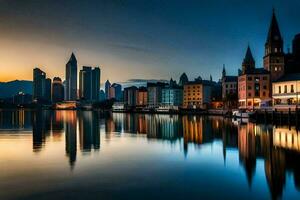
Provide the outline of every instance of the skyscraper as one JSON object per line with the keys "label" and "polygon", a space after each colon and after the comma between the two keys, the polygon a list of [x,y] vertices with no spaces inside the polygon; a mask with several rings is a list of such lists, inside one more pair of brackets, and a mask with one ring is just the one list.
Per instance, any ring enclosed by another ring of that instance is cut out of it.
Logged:
{"label": "skyscraper", "polygon": [[47,74],[38,68],[34,68],[33,71],[33,100],[35,100],[37,101],[43,98],[44,91],[43,93],[43,91],[46,75]]}
{"label": "skyscraper", "polygon": [[46,73],[41,70],[38,68],[34,68],[33,71],[33,100],[37,101],[38,102],[50,102],[51,100],[51,79],[47,78],[46,77]]}
{"label": "skyscraper", "polygon": [[52,87],[52,100],[54,103],[63,101],[64,99],[64,88],[61,78],[57,77],[55,77],[53,78]]}
{"label": "skyscraper", "polygon": [[66,65],[66,90],[65,99],[68,101],[75,101],[77,98],[77,60],[73,52],[67,64]]}
{"label": "skyscraper", "polygon": [[113,83],[110,88],[109,92],[110,96],[109,98],[113,98],[117,100],[118,101],[120,101],[122,97],[122,86],[120,85],[121,84]]}
{"label": "skyscraper", "polygon": [[93,101],[98,101],[99,97],[100,83],[100,68],[98,67],[92,69],[92,67],[83,66],[83,68],[84,69],[80,70],[79,77],[79,95],[80,99],[84,100]]}
{"label": "skyscraper", "polygon": [[110,99],[110,90],[111,84],[108,79],[105,83],[105,93],[106,99]]}
{"label": "skyscraper", "polygon": [[101,71],[99,67],[95,67],[92,71],[92,100],[97,101],[99,100],[100,82],[101,82]]}

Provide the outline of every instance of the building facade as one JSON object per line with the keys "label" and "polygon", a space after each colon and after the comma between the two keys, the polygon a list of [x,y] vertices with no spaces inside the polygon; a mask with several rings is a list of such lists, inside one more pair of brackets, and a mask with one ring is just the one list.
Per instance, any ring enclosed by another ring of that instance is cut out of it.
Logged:
{"label": "building facade", "polygon": [[37,102],[46,103],[52,102],[51,101],[51,79],[47,78],[46,77],[46,73],[41,70],[38,68],[34,68],[33,71],[33,100]]}
{"label": "building facade", "polygon": [[183,88],[177,85],[169,85],[162,89],[162,105],[165,106],[178,106],[176,107],[182,106],[183,102]]}
{"label": "building facade", "polygon": [[262,68],[255,68],[255,62],[253,57],[249,46],[248,46],[245,58],[244,58],[242,66],[242,72],[238,78],[238,90],[239,108],[247,108],[251,109],[269,105],[271,104],[270,72]]}
{"label": "building facade", "polygon": [[137,92],[137,103],[136,103],[138,107],[146,107],[147,105],[148,94],[147,89],[146,87],[140,87]]}
{"label": "building facade", "polygon": [[193,109],[203,109],[208,107],[208,106],[211,102],[211,94],[212,90],[211,86],[210,81],[201,80],[199,78],[194,81],[191,81],[184,85],[183,90],[183,106],[184,108]]}
{"label": "building facade", "polygon": [[77,60],[73,52],[69,60],[66,65],[66,82],[65,99],[68,101],[76,101],[77,99]]}
{"label": "building facade", "polygon": [[160,106],[161,105],[162,97],[162,88],[164,88],[166,84],[167,83],[158,82],[156,83],[147,83],[148,99],[147,101],[149,109],[150,108],[156,108]]}
{"label": "building facade", "polygon": [[79,98],[83,100],[92,101],[98,101],[99,97],[100,83],[100,69],[97,67],[94,68],[86,66],[85,67],[84,65],[82,70],[80,70],[79,77]]}
{"label": "building facade", "polygon": [[299,103],[300,85],[300,73],[295,73],[293,74],[287,74],[272,83],[272,91],[273,104],[274,108],[281,110],[286,110],[290,109],[295,110],[296,106],[297,108]]}
{"label": "building facade", "polygon": [[137,94],[138,88],[134,86],[130,87],[128,87],[124,89],[124,103],[127,108],[132,108],[136,106],[137,98]]}
{"label": "building facade", "polygon": [[113,83],[110,88],[109,91],[109,97],[110,99],[114,98],[117,101],[121,101],[122,99],[122,86],[120,84],[114,83]]}
{"label": "building facade", "polygon": [[271,80],[272,81],[274,81],[278,79],[285,74],[285,62],[284,60],[285,56],[283,50],[283,42],[276,17],[274,10],[273,12],[271,22],[268,33],[267,39],[265,45],[265,54],[263,60],[264,65],[264,69],[270,72]]}

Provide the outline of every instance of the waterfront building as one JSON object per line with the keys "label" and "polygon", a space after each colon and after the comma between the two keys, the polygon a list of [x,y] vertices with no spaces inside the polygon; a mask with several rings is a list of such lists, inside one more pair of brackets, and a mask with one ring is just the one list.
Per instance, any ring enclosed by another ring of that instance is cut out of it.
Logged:
{"label": "waterfront building", "polygon": [[137,92],[137,100],[136,105],[139,107],[146,107],[147,105],[148,94],[147,89],[146,87],[140,87]]}
{"label": "waterfront building", "polygon": [[190,81],[184,85],[183,90],[183,106],[184,108],[195,109],[199,109],[199,108],[203,109],[208,107],[208,106],[211,102],[211,97],[212,91],[211,82],[206,80],[202,80],[200,77],[192,81]]}
{"label": "waterfront building", "polygon": [[64,88],[61,78],[57,77],[55,77],[53,78],[52,87],[52,102],[55,103],[60,102],[64,100]]}
{"label": "waterfront building", "polygon": [[110,99],[110,90],[111,84],[108,79],[105,83],[105,93],[106,99]]}
{"label": "waterfront building", "polygon": [[66,85],[65,100],[70,101],[76,101],[77,99],[77,60],[74,54],[75,53],[72,53],[70,58],[66,65]]}
{"label": "waterfront building", "polygon": [[284,75],[285,67],[285,63],[284,58],[285,56],[283,50],[283,39],[282,39],[278,24],[274,10],[273,11],[271,22],[268,33],[267,38],[265,45],[265,54],[263,60],[264,65],[264,69],[270,72],[271,80],[272,81],[276,80],[282,76]]}
{"label": "waterfront building", "polygon": [[299,103],[299,96],[298,96],[300,92],[300,73],[295,73],[293,74],[287,74],[272,83],[272,92],[273,104],[274,108],[281,110],[281,109],[286,110],[290,108],[290,109],[295,110]]}
{"label": "waterfront building", "polygon": [[249,46],[248,46],[246,54],[242,64],[242,71],[238,78],[238,90],[239,108],[249,108],[253,109],[258,107],[270,105],[271,100],[270,87],[270,72],[263,68],[255,68],[255,61],[253,57]]}
{"label": "waterfront building", "polygon": [[223,67],[221,83],[222,81],[222,99],[224,100],[229,96],[236,94],[237,94],[238,84],[238,76],[229,76],[226,74],[226,70],[224,65]]}
{"label": "waterfront building", "polygon": [[224,103],[225,107],[232,108],[230,107],[235,107],[237,106],[238,98],[238,76],[228,76],[226,73],[225,65],[223,65],[222,76],[221,80],[222,88],[222,92],[221,90],[222,95],[222,99]]}
{"label": "waterfront building", "polygon": [[110,88],[109,91],[109,98],[112,99],[112,98],[116,100],[117,101],[121,101],[122,97],[122,86],[120,84],[114,83],[113,83]]}
{"label": "waterfront building", "polygon": [[96,66],[93,70],[92,67],[83,66],[83,68],[84,69],[80,70],[79,77],[79,95],[80,99],[90,101],[98,101],[99,97],[100,81],[100,69],[97,67]]}
{"label": "waterfront building", "polygon": [[51,79],[47,78],[46,77],[46,73],[41,70],[38,68],[34,68],[33,71],[33,100],[38,102],[49,103],[51,100]]}
{"label": "waterfront building", "polygon": [[149,109],[150,108],[156,108],[160,106],[162,99],[162,88],[164,88],[166,84],[167,83],[160,82],[156,82],[158,83],[147,83],[148,99],[147,101]]}
{"label": "waterfront building", "polygon": [[124,89],[124,104],[126,108],[131,108],[136,106],[137,98],[137,94],[138,88],[134,86],[129,87],[125,88]]}
{"label": "waterfront building", "polygon": [[162,89],[162,106],[175,106],[177,107],[182,106],[183,100],[183,88],[176,84],[176,80],[175,83],[171,78],[170,83],[170,84]]}

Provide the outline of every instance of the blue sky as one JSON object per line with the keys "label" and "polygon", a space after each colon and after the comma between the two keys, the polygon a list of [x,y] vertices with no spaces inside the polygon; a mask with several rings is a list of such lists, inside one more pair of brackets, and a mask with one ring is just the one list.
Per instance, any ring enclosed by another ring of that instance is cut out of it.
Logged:
{"label": "blue sky", "polygon": [[102,72],[101,83],[108,79],[112,82],[125,81],[132,78],[153,79],[167,79],[171,77],[178,79],[182,72],[186,72],[191,79],[200,75],[204,78],[209,78],[210,73],[216,81],[220,77],[223,62],[229,74],[236,74],[249,43],[258,67],[262,67],[262,59],[266,37],[271,18],[272,8],[275,8],[281,32],[284,38],[284,44],[285,50],[290,45],[295,34],[300,32],[300,1],[294,0],[261,1],[221,0],[200,1],[156,0],[145,1],[141,0],[130,1],[120,0],[87,1],[72,0],[45,0],[41,1],[33,0],[0,0],[0,40],[1,44],[0,55],[0,81],[15,79],[32,79],[32,67],[37,66],[44,70],[50,77],[59,76],[64,79],[65,64],[73,50],[78,58],[79,69],[83,65],[101,66]]}

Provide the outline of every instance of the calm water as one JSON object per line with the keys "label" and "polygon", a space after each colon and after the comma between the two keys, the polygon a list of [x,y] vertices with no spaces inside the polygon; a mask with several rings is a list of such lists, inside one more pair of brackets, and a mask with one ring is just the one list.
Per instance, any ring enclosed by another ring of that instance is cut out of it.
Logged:
{"label": "calm water", "polygon": [[130,114],[109,114],[105,115],[95,112],[58,111],[54,112],[48,111],[33,112],[27,111],[0,111],[0,199],[137,199],[252,199],[256,198],[261,199],[281,198],[286,199],[300,199],[300,134],[292,127],[274,127],[270,125],[258,125],[252,124],[238,125],[229,120],[217,117],[181,116]]}

